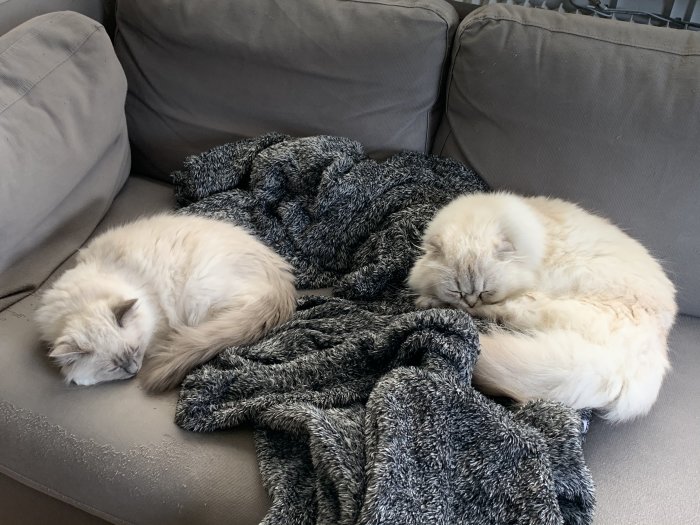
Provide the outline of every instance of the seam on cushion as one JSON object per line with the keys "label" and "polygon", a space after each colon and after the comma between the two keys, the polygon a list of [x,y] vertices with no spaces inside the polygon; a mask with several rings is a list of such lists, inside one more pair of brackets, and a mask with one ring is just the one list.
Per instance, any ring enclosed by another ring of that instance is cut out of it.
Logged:
{"label": "seam on cushion", "polygon": [[[59,20],[66,18],[70,14],[76,14],[69,11],[57,11],[52,13],[50,12],[43,15],[38,15],[37,18],[44,16],[41,24],[34,25],[23,34],[17,38],[14,42],[0,53],[0,57],[16,45],[21,42],[26,38],[31,37],[35,37],[41,34],[41,30],[52,22],[58,19]],[[0,35],[1,38],[6,35]],[[33,19],[29,19],[28,23]],[[0,4],[3,2],[0,0]]]}
{"label": "seam on cushion", "polygon": [[[437,10],[429,6],[421,5],[402,5],[383,1],[373,0],[338,0],[340,1],[344,1],[355,4],[361,4],[380,5],[386,7],[406,9],[417,9],[431,13],[440,18],[449,28],[449,23],[443,15]],[[125,24],[125,20],[119,16],[118,8],[114,8],[117,13],[117,28],[121,22],[121,24]],[[130,24],[132,28],[135,25]],[[450,6],[451,9],[455,9]]]}
{"label": "seam on cushion", "polygon": [[[435,151],[438,156],[443,156],[444,149],[448,141],[452,135],[452,128],[448,120],[447,122],[448,130],[440,146],[439,151]],[[447,119],[447,114],[445,114],[443,118]]]}
{"label": "seam on cushion", "polygon": [[449,54],[450,47],[449,42],[449,21],[438,11],[428,6],[404,5],[393,4],[379,1],[367,0],[352,0],[352,3],[361,4],[365,4],[380,5],[393,8],[416,9],[424,10],[433,14],[442,20],[446,27],[445,42],[445,49],[440,70],[440,79],[438,82],[437,94],[432,103],[426,112],[425,119],[425,126],[424,151],[429,152],[430,126],[430,120],[431,112],[435,107],[435,105],[439,99],[441,91],[440,86],[445,63]]}
{"label": "seam on cushion", "polygon": [[[452,58],[445,89],[445,106],[443,119],[446,121],[449,128],[447,137],[448,137],[452,134],[452,128],[448,117],[450,105],[450,98],[454,77],[454,71],[461,48],[462,42],[462,36],[466,28],[462,27],[455,35],[456,46],[454,43],[453,46]],[[439,154],[441,157],[448,139],[446,138]],[[463,23],[464,26],[468,25]]]}
{"label": "seam on cushion", "polygon": [[[31,38],[36,37],[39,33],[39,27],[38,27],[32,26],[28,31],[20,36],[9,46],[0,53],[1,58],[4,54],[26,38]],[[63,13],[57,12],[52,15],[47,17],[43,24],[42,23],[40,27],[43,28],[44,26],[57,18],[62,18]],[[1,37],[5,35],[0,35]]]}
{"label": "seam on cushion", "polygon": [[[426,125],[424,145],[424,149],[426,153],[430,153],[432,151],[432,147],[430,147],[430,135],[431,115],[433,110],[440,99],[445,67],[450,56],[451,47],[450,49],[449,28],[449,22],[443,18],[443,22],[445,23],[445,32],[443,57],[439,71],[438,85],[437,86],[436,94],[431,105],[426,113]],[[445,102],[445,110],[446,108],[446,100]]]}
{"label": "seam on cushion", "polygon": [[0,58],[14,47],[19,44],[31,39],[36,38],[41,32],[40,30],[53,21],[57,19],[65,18],[65,12],[58,12],[46,17],[46,20],[38,27],[33,26],[24,34],[19,37],[9,46],[0,53]]}
{"label": "seam on cushion", "polygon": [[[11,50],[14,46],[21,42],[25,39],[35,38],[39,33],[35,27],[33,27],[24,34],[18,38],[10,45],[1,52],[0,53],[0,59],[6,53]],[[50,17],[49,20],[52,20],[56,17]]]}
{"label": "seam on cushion", "polygon": [[97,27],[91,32],[73,49],[68,56],[53,67],[40,78],[35,81],[26,91],[22,92],[19,97],[0,110],[0,116],[2,114],[28,95],[34,88],[61,66],[72,58],[85,44],[95,33],[102,30],[102,27]]}
{"label": "seam on cushion", "polygon": [[98,518],[105,520],[109,520],[118,523],[131,525],[131,523],[88,504],[83,503],[60,492],[42,483],[29,478],[10,468],[4,465],[0,465],[0,473],[6,476],[15,482],[23,485],[44,495],[52,498]]}
{"label": "seam on cushion", "polygon": [[493,15],[487,14],[467,19],[462,29],[459,33],[460,42],[465,30],[470,29],[480,22],[496,22],[500,21],[511,22],[526,27],[530,27],[539,29],[553,33],[573,36],[605,43],[629,47],[636,49],[660,52],[678,56],[700,56],[700,52],[694,53],[683,53],[678,51],[660,47],[648,46],[644,46],[618,40],[598,36],[572,30],[555,29],[531,22],[527,22],[503,15]]}
{"label": "seam on cushion", "polygon": [[442,14],[435,9],[428,6],[419,5],[402,5],[379,1],[369,0],[351,0],[352,3],[363,4],[381,5],[383,6],[395,8],[414,9],[418,9],[426,11],[432,13],[438,17],[449,27],[449,23]]}

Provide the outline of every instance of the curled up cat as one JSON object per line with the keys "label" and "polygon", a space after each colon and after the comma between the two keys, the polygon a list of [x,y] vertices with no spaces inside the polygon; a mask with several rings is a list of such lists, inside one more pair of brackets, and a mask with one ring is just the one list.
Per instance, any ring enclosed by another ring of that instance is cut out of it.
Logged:
{"label": "curled up cat", "polygon": [[60,367],[67,381],[82,385],[129,378],[138,373],[146,356],[144,385],[151,391],[161,391],[177,386],[192,368],[210,359],[228,346],[251,343],[292,316],[297,301],[292,269],[282,258],[242,228],[217,220],[185,215],[161,214],[133,222],[101,234],[79,252],[77,265],[60,276],[43,295],[36,317],[42,338],[51,345],[50,355]]}
{"label": "curled up cat", "polygon": [[570,202],[542,197],[523,197],[506,193],[460,196],[438,212],[423,234],[423,253],[410,272],[408,284],[418,295],[417,304],[422,307],[454,307],[501,325],[480,336],[481,352],[474,371],[474,383],[487,393],[508,396],[520,402],[538,398],[557,400],[575,408],[594,408],[611,421],[628,420],[647,413],[656,399],[664,376],[669,367],[667,339],[677,312],[674,287],[659,264],[642,245],[607,220],[586,211]]}

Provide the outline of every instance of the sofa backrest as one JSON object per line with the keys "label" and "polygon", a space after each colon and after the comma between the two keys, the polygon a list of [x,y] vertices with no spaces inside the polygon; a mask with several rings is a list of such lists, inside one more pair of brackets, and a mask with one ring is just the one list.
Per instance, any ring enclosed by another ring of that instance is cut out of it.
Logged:
{"label": "sofa backrest", "polygon": [[429,151],[437,124],[442,81],[449,62],[449,49],[458,21],[454,8],[440,0],[235,0],[120,0],[117,5],[117,30],[114,44],[129,80],[127,114],[135,171],[166,178],[188,156],[222,143],[271,131],[302,135],[327,134],[342,135],[361,141],[370,153],[381,154],[402,149]]}
{"label": "sofa backrest", "polygon": [[680,311],[700,316],[700,195],[700,33],[647,26],[496,4],[476,11],[464,19],[457,32],[447,84],[446,112],[433,151],[470,163],[492,186],[527,194],[546,194],[572,200],[609,218],[644,243],[663,264],[678,288]]}

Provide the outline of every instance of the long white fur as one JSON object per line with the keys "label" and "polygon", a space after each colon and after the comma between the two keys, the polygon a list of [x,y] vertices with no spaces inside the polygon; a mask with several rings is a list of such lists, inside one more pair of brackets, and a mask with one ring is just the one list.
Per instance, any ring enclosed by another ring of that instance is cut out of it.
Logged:
{"label": "long white fur", "polygon": [[[36,318],[42,336],[52,347],[50,355],[58,362],[67,381],[83,385],[130,377],[140,369],[145,355],[147,359],[144,383],[149,390],[160,391],[176,386],[191,368],[211,358],[227,346],[250,343],[292,315],[297,304],[292,269],[282,258],[243,229],[220,221],[192,216],[162,214],[140,220],[108,231],[96,238],[79,253],[77,266],[63,274],[43,296]],[[121,327],[114,314],[133,298],[136,302],[123,315]]]}
{"label": "long white fur", "polygon": [[519,401],[541,398],[555,399],[576,408],[596,408],[612,421],[628,420],[647,413],[656,399],[664,376],[669,368],[667,338],[676,315],[675,289],[658,262],[635,240],[605,219],[589,213],[573,203],[542,197],[523,197],[507,193],[461,196],[439,211],[424,234],[424,255],[416,261],[407,282],[418,294],[417,304],[427,307],[446,305],[463,309],[477,316],[502,323],[507,329],[481,335],[481,354],[475,369],[475,382],[488,392],[511,397]]}

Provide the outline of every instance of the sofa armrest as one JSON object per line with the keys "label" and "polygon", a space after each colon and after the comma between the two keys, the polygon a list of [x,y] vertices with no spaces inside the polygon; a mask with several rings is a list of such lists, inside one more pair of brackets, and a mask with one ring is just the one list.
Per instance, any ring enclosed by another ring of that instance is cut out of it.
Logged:
{"label": "sofa armrest", "polygon": [[0,309],[21,298],[41,283],[54,269],[83,243],[103,216],[128,175],[131,162],[124,112],[126,80],[103,27],[97,22],[77,13],[60,12],[40,16],[21,25],[0,38],[0,247]]}

